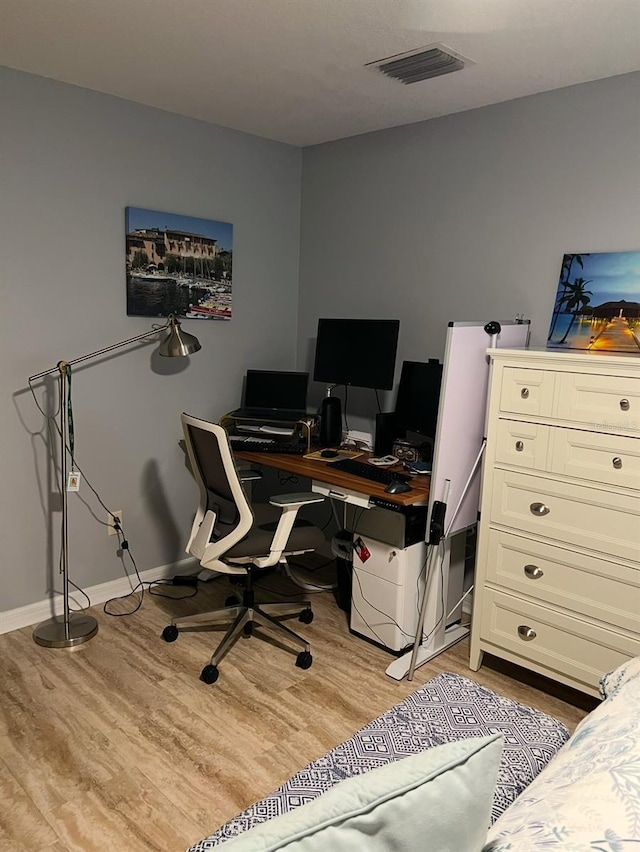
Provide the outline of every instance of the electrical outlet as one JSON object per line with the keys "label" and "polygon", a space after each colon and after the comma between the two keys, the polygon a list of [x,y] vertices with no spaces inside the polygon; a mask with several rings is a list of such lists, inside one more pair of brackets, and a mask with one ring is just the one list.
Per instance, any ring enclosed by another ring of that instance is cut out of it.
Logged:
{"label": "electrical outlet", "polygon": [[108,535],[111,536],[117,535],[117,531],[114,525],[113,520],[113,516],[117,517],[121,525],[122,523],[122,510],[117,510],[107,515]]}

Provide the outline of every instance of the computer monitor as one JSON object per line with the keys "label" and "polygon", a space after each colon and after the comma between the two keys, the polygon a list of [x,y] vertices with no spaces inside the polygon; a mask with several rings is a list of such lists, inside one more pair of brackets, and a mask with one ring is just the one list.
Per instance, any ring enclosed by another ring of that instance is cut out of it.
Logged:
{"label": "computer monitor", "polygon": [[307,403],[308,372],[258,370],[248,369],[246,375],[243,409],[266,409],[291,410],[297,412],[305,412]]}
{"label": "computer monitor", "polygon": [[314,372],[314,380],[328,384],[380,389],[393,389],[395,365],[399,331],[399,320],[345,319],[319,318],[318,325]]}
{"label": "computer monitor", "polygon": [[436,359],[431,359],[427,362],[403,361],[397,396],[395,411],[398,422],[404,430],[435,438],[443,365]]}

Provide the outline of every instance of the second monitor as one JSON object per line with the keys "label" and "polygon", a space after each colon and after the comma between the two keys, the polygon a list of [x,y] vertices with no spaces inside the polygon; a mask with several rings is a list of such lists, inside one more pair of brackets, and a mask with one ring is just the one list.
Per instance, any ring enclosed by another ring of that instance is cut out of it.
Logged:
{"label": "second monitor", "polygon": [[[376,434],[374,450],[377,456],[392,452],[394,442],[398,439],[406,439],[418,446],[425,444],[432,447],[436,432],[443,366],[437,359],[430,359],[426,362],[403,361],[394,412],[376,415]],[[427,459],[432,455],[428,451]]]}
{"label": "second monitor", "polygon": [[395,411],[402,428],[407,431],[434,438],[436,430],[443,366],[437,359],[431,359],[427,362],[403,361],[397,396]]}

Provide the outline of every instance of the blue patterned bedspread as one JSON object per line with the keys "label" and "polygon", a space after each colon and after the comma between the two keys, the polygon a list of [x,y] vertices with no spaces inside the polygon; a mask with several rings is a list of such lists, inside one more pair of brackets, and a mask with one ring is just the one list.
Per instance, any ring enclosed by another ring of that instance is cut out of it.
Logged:
{"label": "blue patterned bedspread", "polygon": [[550,716],[501,696],[460,675],[446,673],[433,678],[391,709],[375,719],[346,741],[306,766],[271,794],[252,805],[208,837],[192,847],[188,852],[205,852],[256,825],[308,802],[345,778],[367,772],[371,769],[431,747],[467,737],[477,737],[500,733],[504,735],[504,748],[492,810],[492,822],[497,819],[538,774],[569,737],[566,727]]}
{"label": "blue patterned bedspread", "polygon": [[606,700],[581,721],[567,745],[541,777],[534,782],[518,800],[490,830],[485,852],[612,852],[638,852],[640,848],[640,656],[625,663],[602,679],[602,693]]}

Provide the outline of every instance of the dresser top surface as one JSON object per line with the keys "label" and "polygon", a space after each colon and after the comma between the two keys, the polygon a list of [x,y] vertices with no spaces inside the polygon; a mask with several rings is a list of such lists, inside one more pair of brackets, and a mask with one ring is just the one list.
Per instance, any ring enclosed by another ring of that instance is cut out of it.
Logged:
{"label": "dresser top surface", "polygon": [[631,368],[640,374],[640,347],[637,355],[612,352],[576,350],[560,351],[556,349],[532,348],[507,349],[503,348],[491,348],[486,351],[492,361],[530,362],[535,361],[555,366],[564,365],[568,367],[577,366],[581,369],[609,371],[618,368]]}

